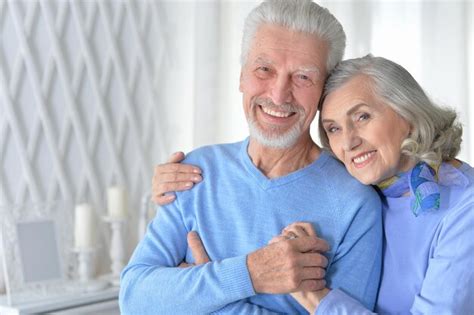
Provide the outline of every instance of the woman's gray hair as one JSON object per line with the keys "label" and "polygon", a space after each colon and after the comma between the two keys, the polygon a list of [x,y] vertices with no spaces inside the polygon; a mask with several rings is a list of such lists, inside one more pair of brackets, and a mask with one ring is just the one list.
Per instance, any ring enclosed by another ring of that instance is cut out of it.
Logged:
{"label": "woman's gray hair", "polygon": [[[403,118],[411,125],[411,134],[402,144],[402,154],[430,163],[437,163],[455,158],[459,151],[462,139],[462,126],[457,120],[457,113],[453,110],[439,107],[430,100],[417,82],[405,68],[391,61],[381,57],[375,57],[370,54],[364,57],[342,61],[336,66],[326,82],[320,104],[320,110],[326,96],[357,75],[364,75],[370,80],[373,93]],[[326,134],[322,126],[320,116],[319,125],[320,138],[324,147],[329,148],[329,142]]]}
{"label": "woman's gray hair", "polygon": [[346,37],[342,26],[339,22],[328,10],[309,0],[266,0],[250,12],[245,21],[241,49],[241,64],[245,65],[252,42],[259,27],[265,24],[270,24],[282,26],[294,31],[312,34],[316,35],[327,42],[329,47],[328,58],[326,66],[328,74],[334,68],[336,64],[342,60],[344,53],[346,41]]}

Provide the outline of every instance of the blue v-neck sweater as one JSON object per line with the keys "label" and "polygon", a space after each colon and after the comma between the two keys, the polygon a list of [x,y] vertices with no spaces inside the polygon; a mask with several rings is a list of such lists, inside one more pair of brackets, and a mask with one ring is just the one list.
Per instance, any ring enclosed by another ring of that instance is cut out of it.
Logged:
{"label": "blue v-neck sweater", "polygon": [[[122,314],[202,314],[213,313],[242,314],[307,313],[290,295],[258,294],[254,291],[246,263],[247,254],[263,247],[286,226],[297,221],[312,222],[319,236],[327,240],[331,250],[325,254],[329,261],[326,278],[329,288],[338,288],[358,300],[370,309],[374,306],[381,268],[382,228],[381,223],[381,204],[378,196],[372,188],[362,185],[350,176],[342,165],[327,153],[323,152],[316,161],[304,168],[279,178],[268,179],[255,167],[247,153],[248,139],[240,143],[209,146],[198,149],[189,154],[184,162],[201,166],[204,180],[189,191],[179,192],[175,202],[159,209],[144,238],[138,245],[122,275],[120,302]],[[176,268],[183,261],[194,262],[186,240],[187,232],[195,230],[199,233],[212,262],[189,268]]]}

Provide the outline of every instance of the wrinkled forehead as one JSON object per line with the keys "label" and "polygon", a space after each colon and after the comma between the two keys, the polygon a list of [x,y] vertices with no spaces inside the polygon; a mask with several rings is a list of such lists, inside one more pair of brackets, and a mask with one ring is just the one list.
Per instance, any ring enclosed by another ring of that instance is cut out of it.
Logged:
{"label": "wrinkled forehead", "polygon": [[313,34],[294,31],[282,26],[270,24],[263,24],[257,31],[251,43],[247,63],[252,62],[257,58],[265,58],[264,53],[267,59],[272,54],[277,54],[286,55],[292,58],[306,60],[308,68],[317,68],[325,72],[325,67],[328,56],[328,42]]}

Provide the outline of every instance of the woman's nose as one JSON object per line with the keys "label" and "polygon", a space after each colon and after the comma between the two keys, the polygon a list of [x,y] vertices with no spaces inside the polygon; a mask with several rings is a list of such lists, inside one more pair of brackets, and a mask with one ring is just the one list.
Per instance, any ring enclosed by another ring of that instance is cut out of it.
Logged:
{"label": "woman's nose", "polygon": [[357,132],[354,128],[347,128],[345,132],[344,131],[343,148],[346,151],[351,151],[358,147],[361,144],[362,140],[359,136]]}

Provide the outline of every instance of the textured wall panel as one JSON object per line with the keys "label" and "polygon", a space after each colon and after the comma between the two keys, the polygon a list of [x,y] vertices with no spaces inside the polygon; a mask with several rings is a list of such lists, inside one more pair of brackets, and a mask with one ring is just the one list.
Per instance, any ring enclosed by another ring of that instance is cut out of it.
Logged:
{"label": "textured wall panel", "polygon": [[[116,184],[125,186],[129,192],[131,211],[138,212],[141,197],[149,188],[153,164],[161,159],[165,147],[160,137],[159,106],[160,98],[156,86],[160,71],[164,71],[166,51],[161,27],[160,4],[156,1],[14,1],[0,1],[0,147],[1,151],[0,172],[0,206],[67,199],[76,202],[89,202],[95,207],[98,216],[105,214],[105,193],[108,186]],[[103,233],[102,241],[109,239]],[[136,225],[133,218],[130,226]],[[133,236],[128,242],[134,243]]]}

